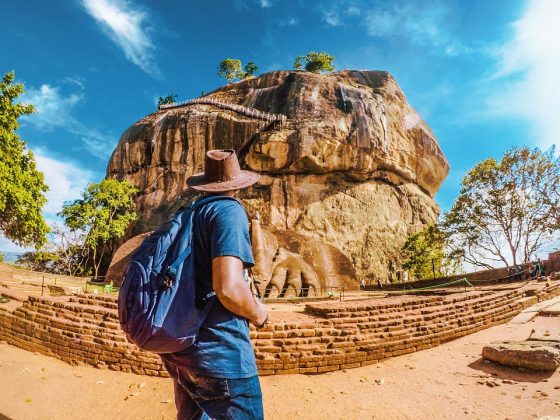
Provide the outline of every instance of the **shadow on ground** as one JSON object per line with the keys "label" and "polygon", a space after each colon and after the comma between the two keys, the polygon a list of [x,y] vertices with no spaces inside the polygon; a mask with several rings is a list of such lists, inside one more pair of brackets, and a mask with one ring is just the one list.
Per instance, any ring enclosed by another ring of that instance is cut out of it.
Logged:
{"label": "shadow on ground", "polygon": [[484,372],[500,379],[506,379],[518,382],[527,382],[536,383],[541,382],[551,377],[554,373],[554,371],[538,371],[521,368],[510,367],[491,362],[483,358],[480,358],[468,365],[470,368]]}
{"label": "shadow on ground", "polygon": [[12,419],[6,416],[1,413],[0,414],[0,420],[12,420]]}

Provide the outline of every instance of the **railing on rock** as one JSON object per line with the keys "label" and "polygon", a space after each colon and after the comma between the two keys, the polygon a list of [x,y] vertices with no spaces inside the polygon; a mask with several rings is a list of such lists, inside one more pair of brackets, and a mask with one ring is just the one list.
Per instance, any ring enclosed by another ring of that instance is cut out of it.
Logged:
{"label": "railing on rock", "polygon": [[261,120],[262,122],[255,132],[251,135],[249,139],[242,144],[237,151],[241,160],[248,151],[250,147],[258,138],[260,133],[272,129],[282,129],[287,120],[287,115],[270,113],[246,106],[220,101],[212,98],[202,97],[175,103],[161,105],[158,110],[163,110],[201,104],[214,106],[223,109],[230,110],[249,117]]}
{"label": "railing on rock", "polygon": [[279,122],[282,124],[287,121],[287,117],[282,114],[276,114],[270,113],[253,108],[231,103],[221,101],[211,98],[195,98],[190,100],[169,104],[160,105],[159,110],[170,109],[199,104],[216,106],[220,108],[234,111],[241,114],[268,122]]}

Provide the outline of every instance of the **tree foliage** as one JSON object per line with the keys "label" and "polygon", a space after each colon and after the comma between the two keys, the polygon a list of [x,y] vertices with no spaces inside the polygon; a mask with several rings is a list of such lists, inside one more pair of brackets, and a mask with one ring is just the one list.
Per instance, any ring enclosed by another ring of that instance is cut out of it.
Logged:
{"label": "tree foliage", "polygon": [[560,227],[558,210],[560,202],[559,186],[560,180],[559,159],[555,155],[555,149],[551,148],[547,152],[523,147],[508,150],[499,161],[492,158],[483,161],[470,170],[463,180],[459,196],[448,213],[444,217],[443,227],[450,236],[451,245],[456,252],[462,254],[465,261],[478,266],[489,268],[497,263],[510,264],[526,263],[535,257],[536,253],[557,234]]}
{"label": "tree foliage", "polygon": [[305,69],[306,71],[318,73],[323,72],[331,72],[335,70],[333,63],[336,57],[330,55],[325,52],[310,52],[304,56],[299,56],[294,60],[293,67],[296,70],[300,70]]}
{"label": "tree foliage", "polygon": [[15,101],[24,91],[22,83],[13,83],[15,78],[14,72],[9,72],[4,75],[0,85],[0,232],[8,238],[18,244],[24,246],[34,245],[39,246],[44,243],[49,229],[43,217],[42,208],[48,199],[44,196],[49,187],[45,184],[43,174],[37,170],[34,156],[31,150],[27,149],[25,142],[21,140],[16,131],[19,126],[18,120],[21,116],[32,114],[35,110],[32,104],[23,104]]}
{"label": "tree foliage", "polygon": [[159,97],[157,104],[157,108],[159,109],[162,105],[172,104],[176,102],[175,100],[178,96],[177,94],[171,93],[170,94],[164,97]]}
{"label": "tree foliage", "polygon": [[254,75],[258,69],[258,68],[254,62],[248,62],[244,67],[244,71],[242,77],[243,79],[248,78],[254,76]]}
{"label": "tree foliage", "polygon": [[54,253],[47,250],[36,250],[34,251],[29,251],[22,254],[16,259],[16,264],[20,265],[30,270],[44,272],[54,273],[58,274],[56,267],[59,258],[57,254]]}
{"label": "tree foliage", "polygon": [[420,231],[409,236],[402,249],[402,254],[404,261],[402,266],[404,270],[409,270],[410,274],[416,278],[421,279],[430,278],[434,276],[438,277],[452,275],[458,273],[461,265],[461,260],[454,255],[448,253],[448,246],[446,233],[441,230],[437,224],[433,224]]}
{"label": "tree foliage", "polygon": [[254,75],[258,68],[254,62],[248,62],[243,68],[242,65],[241,60],[228,58],[221,61],[218,67],[217,75],[226,79],[228,83],[232,83],[232,82],[237,80],[244,79],[254,76]]}
{"label": "tree foliage", "polygon": [[90,184],[82,194],[82,198],[70,203],[65,204],[59,214],[71,231],[84,231],[86,244],[91,250],[95,278],[99,276],[99,268],[104,257],[108,253],[113,254],[116,240],[124,236],[128,227],[137,217],[133,200],[136,188],[126,180],[122,181],[107,179],[99,183]]}
{"label": "tree foliage", "polygon": [[242,69],[242,65],[240,59],[235,59],[227,58],[220,62],[217,75],[226,79],[228,83],[232,83],[233,81],[238,79],[241,77]]}

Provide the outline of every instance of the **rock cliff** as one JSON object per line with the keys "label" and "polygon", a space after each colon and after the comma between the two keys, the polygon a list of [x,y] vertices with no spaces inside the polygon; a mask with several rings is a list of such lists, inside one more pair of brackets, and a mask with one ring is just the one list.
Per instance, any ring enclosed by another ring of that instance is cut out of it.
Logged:
{"label": "rock cliff", "polygon": [[241,197],[250,213],[260,215],[261,239],[256,242],[272,247],[258,256],[264,267],[258,270],[265,283],[269,281],[275,266],[283,263],[274,256],[298,254],[302,260],[300,266],[311,267],[317,276],[321,287],[344,286],[358,287],[357,278],[385,282],[399,267],[399,250],[408,234],[437,219],[439,210],[433,198],[448,172],[449,166],[431,130],[410,105],[393,77],[382,71],[342,71],[327,75],[292,71],[276,71],[251,79],[225,86],[192,102],[158,111],[137,122],[122,135],[108,166],[107,177],[129,180],[140,189],[136,204],[141,217],[130,236],[152,229],[179,207],[189,202],[194,196],[186,184],[187,177],[203,169],[204,155],[207,149],[232,148],[238,150],[243,167],[259,172],[262,177],[258,184],[242,192]]}

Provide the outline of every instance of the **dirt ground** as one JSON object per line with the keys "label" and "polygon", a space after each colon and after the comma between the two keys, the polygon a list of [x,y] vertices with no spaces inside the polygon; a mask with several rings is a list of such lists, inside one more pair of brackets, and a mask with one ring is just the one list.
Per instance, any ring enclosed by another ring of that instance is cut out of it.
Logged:
{"label": "dirt ground", "polygon": [[[484,362],[480,356],[482,346],[488,342],[510,339],[526,339],[533,328],[560,329],[560,317],[538,318],[525,324],[506,324],[473,334],[435,348],[395,358],[367,367],[318,375],[290,375],[261,378],[266,418],[271,419],[448,419],[525,419],[549,416],[560,418],[560,370],[553,373],[529,373]],[[175,415],[172,392],[171,380],[100,370],[89,366],[73,367],[55,359],[27,352],[6,344],[0,344],[0,419],[173,419]]]}

